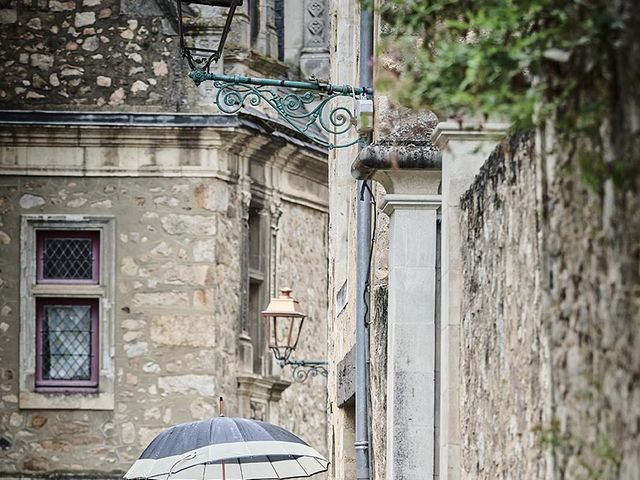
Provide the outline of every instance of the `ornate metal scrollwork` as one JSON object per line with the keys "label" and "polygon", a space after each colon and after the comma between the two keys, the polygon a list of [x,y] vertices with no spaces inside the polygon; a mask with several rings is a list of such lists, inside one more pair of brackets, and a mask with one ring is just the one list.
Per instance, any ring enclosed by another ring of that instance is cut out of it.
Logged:
{"label": "ornate metal scrollwork", "polygon": [[306,381],[310,377],[315,377],[319,375],[326,377],[328,376],[327,363],[326,361],[320,361],[316,362],[308,361],[288,361],[284,364],[293,366],[292,376],[295,382],[301,383]]}
{"label": "ornate metal scrollwork", "polygon": [[[301,82],[221,75],[209,73],[199,70],[193,70],[190,75],[196,84],[212,79],[217,90],[214,102],[223,113],[234,114],[247,107],[258,107],[265,102],[292,128],[316,143],[330,149],[348,147],[357,143],[358,139],[343,143],[334,143],[328,140],[332,136],[344,135],[357,129],[356,115],[350,106],[337,102],[341,99],[372,95],[372,90],[361,87],[340,86],[322,83],[314,79],[309,82]],[[280,89],[282,88],[292,89],[284,93]]]}
{"label": "ornate metal scrollwork", "polygon": [[347,147],[357,143],[357,139],[347,143],[337,145],[324,139],[322,135],[341,135],[346,133],[357,126],[355,115],[350,109],[343,105],[330,104],[333,100],[345,96],[338,94],[324,96],[320,93],[308,91],[302,93],[292,92],[283,94],[271,87],[258,87],[217,81],[213,84],[218,90],[216,94],[215,101],[221,111],[228,114],[236,113],[245,106],[258,107],[263,101],[271,106],[292,128],[308,137],[316,143],[329,148]]}

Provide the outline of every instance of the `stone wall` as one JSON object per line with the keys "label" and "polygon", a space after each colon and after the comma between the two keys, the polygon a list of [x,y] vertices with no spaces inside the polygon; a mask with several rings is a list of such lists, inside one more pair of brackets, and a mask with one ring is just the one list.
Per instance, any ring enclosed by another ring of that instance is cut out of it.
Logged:
{"label": "stone wall", "polygon": [[[236,185],[214,178],[50,177],[0,176],[0,373],[2,377],[0,401],[0,475],[23,474],[43,475],[59,472],[121,476],[158,432],[176,423],[206,418],[217,414],[217,396],[225,396],[227,413],[239,411],[236,394],[239,369],[237,353],[240,266],[241,204]],[[115,349],[116,377],[114,410],[19,410],[19,349],[20,214],[107,214],[116,216]],[[283,240],[279,280],[298,284],[301,299],[318,321],[307,332],[310,336],[299,355],[324,357],[324,319],[326,315],[326,215],[320,211],[284,202],[282,221]],[[317,379],[305,386],[293,385],[279,405],[281,422],[321,449],[324,444],[325,394],[322,380]]]}
{"label": "stone wall", "polygon": [[163,20],[165,13],[153,2],[146,1],[146,8],[137,10],[126,7],[133,2],[115,0],[102,0],[36,1],[10,0],[0,4],[0,33],[5,40],[0,47],[0,60],[4,73],[0,79],[0,108],[54,108],[66,110],[100,108],[117,109],[126,104],[141,109],[153,109],[184,110],[187,103],[185,92],[187,67],[178,55],[177,37],[170,23]]}
{"label": "stone wall", "polygon": [[633,479],[640,477],[640,448],[638,427],[640,418],[640,333],[638,249],[640,234],[639,196],[635,192],[620,192],[608,181],[595,188],[585,184],[580,168],[566,155],[545,153],[540,136],[518,135],[501,144],[488,160],[462,201],[464,216],[460,227],[465,239],[462,248],[465,277],[461,363],[462,383],[460,400],[463,478],[610,478]]}
{"label": "stone wall", "polygon": [[[298,347],[291,358],[302,360],[327,360],[327,262],[328,256],[327,233],[327,214],[285,202],[279,228],[279,238],[278,287],[292,287],[295,298],[299,300],[304,311],[308,316],[305,322]],[[282,373],[283,377],[292,381],[292,385],[283,393],[283,399],[279,411],[279,416],[282,426],[294,432],[300,433],[308,443],[318,448],[321,453],[327,454],[327,399],[326,395],[327,383],[324,376],[310,376],[303,382],[296,382],[292,377],[291,367],[286,367]]]}
{"label": "stone wall", "polygon": [[[4,370],[2,406],[2,436],[10,443],[2,456],[0,472],[48,471],[86,471],[88,457],[94,471],[124,471],[159,431],[173,424],[214,415],[217,394],[228,396],[229,412],[234,410],[235,377],[226,374],[235,361],[238,275],[236,252],[232,246],[238,243],[239,228],[234,220],[234,199],[224,182],[214,181],[155,179],[0,177],[3,221],[2,269],[3,339],[0,355]],[[116,330],[116,402],[114,411],[96,411],[18,410],[18,314],[20,216],[24,213],[58,213],[111,214],[117,216]]]}
{"label": "stone wall", "polygon": [[[212,86],[203,85],[196,89],[187,76],[189,67],[180,54],[174,0],[5,0],[0,3],[0,35],[4,40],[0,46],[0,65],[4,73],[0,79],[0,109],[119,110],[186,112],[212,109]],[[289,0],[284,6],[284,38],[287,65],[278,59],[277,34],[275,23],[275,0],[264,0],[258,7],[258,31],[252,44],[250,37],[248,2],[237,10],[224,52],[224,58],[212,67],[217,71],[272,77],[287,75],[289,70],[296,76],[301,69],[303,75],[317,74],[320,79],[327,76],[328,65],[326,5],[324,0],[307,1],[303,9]],[[203,17],[195,19],[198,45],[216,48],[226,11],[217,9],[203,11]]]}

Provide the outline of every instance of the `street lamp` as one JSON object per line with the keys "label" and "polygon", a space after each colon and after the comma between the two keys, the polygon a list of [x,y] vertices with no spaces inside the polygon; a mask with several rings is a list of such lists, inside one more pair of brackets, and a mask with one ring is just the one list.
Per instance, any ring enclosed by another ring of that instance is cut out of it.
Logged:
{"label": "street lamp", "polygon": [[[211,63],[216,62],[220,59],[226,39],[230,30],[232,21],[237,7],[243,5],[243,0],[177,0],[178,31],[180,38],[180,47],[182,54],[187,60],[191,68],[209,72]],[[207,6],[220,7],[228,9],[225,23],[217,49],[212,49],[193,46],[188,46],[184,34],[184,20],[183,5],[189,6],[190,4],[194,4]]]}
{"label": "street lamp", "polygon": [[266,310],[261,312],[264,321],[265,337],[268,342],[268,346],[275,358],[282,367],[288,365],[292,366],[294,379],[301,382],[307,379],[309,375],[313,376],[320,374],[326,377],[328,373],[326,367],[327,361],[290,360],[290,356],[297,346],[306,316],[302,311],[299,302],[292,297],[290,288],[282,288],[279,296],[271,300]]}

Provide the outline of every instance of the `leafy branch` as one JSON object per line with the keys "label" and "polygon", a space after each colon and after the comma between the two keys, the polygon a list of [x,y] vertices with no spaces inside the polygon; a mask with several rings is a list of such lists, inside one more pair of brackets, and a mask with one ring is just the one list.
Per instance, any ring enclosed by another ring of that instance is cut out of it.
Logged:
{"label": "leafy branch", "polygon": [[[468,115],[496,116],[511,121],[515,129],[530,129],[541,125],[551,118],[561,145],[574,152],[587,177],[608,178],[630,188],[629,178],[638,180],[639,172],[637,159],[640,142],[640,129],[637,125],[640,108],[640,38],[635,32],[640,31],[640,2],[633,0],[432,0],[386,0],[377,5],[387,33],[378,59],[387,67],[376,88],[390,90],[400,101],[411,106],[431,109],[441,118],[462,118]],[[373,8],[373,0],[363,0],[364,8]]]}

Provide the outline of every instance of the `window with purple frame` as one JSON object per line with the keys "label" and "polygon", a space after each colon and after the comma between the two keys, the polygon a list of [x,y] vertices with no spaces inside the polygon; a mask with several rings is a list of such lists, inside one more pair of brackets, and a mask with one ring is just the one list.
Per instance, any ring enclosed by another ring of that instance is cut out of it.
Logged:
{"label": "window with purple frame", "polygon": [[36,342],[36,387],[40,389],[53,389],[80,388],[95,389],[98,385],[98,299],[42,298],[38,298],[36,304],[36,325],[37,329]]}
{"label": "window with purple frame", "polygon": [[37,231],[37,284],[52,283],[60,283],[99,284],[99,233],[94,231]]}
{"label": "window with purple frame", "polygon": [[43,391],[96,391],[98,386],[99,358],[99,303],[97,298],[75,298],[69,287],[75,285],[98,284],[100,280],[99,261],[99,233],[95,231],[51,231],[43,230],[36,233],[36,280],[38,284],[65,284],[64,296],[36,298],[36,389]]}

